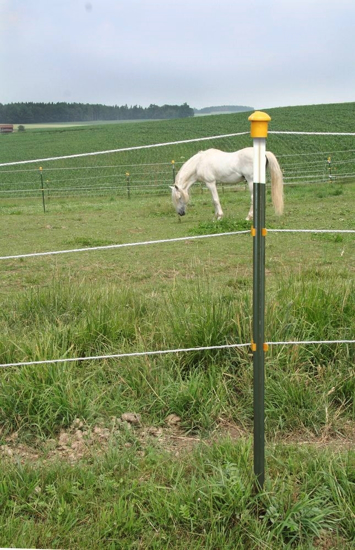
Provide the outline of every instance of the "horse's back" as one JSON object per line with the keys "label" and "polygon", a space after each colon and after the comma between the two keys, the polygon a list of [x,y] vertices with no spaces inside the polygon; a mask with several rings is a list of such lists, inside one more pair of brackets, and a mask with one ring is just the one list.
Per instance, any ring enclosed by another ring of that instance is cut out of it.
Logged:
{"label": "horse's back", "polygon": [[216,180],[233,183],[242,179],[252,171],[253,163],[253,147],[248,147],[235,152],[225,152],[218,149],[211,148],[200,153],[199,161],[196,165],[197,176],[204,181],[209,180]]}
{"label": "horse's back", "polygon": [[253,159],[253,147],[248,147],[232,152],[228,152],[222,151],[218,149],[212,148],[200,152],[195,156],[199,156],[200,160],[206,162],[222,162],[229,163],[234,161],[238,159],[244,159],[246,160]]}

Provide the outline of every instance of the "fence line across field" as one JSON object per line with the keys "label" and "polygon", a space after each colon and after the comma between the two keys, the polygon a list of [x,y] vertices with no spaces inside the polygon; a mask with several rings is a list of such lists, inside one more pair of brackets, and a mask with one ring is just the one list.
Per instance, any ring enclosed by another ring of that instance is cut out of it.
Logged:
{"label": "fence line across field", "polygon": [[298,153],[282,154],[278,155],[278,158],[302,157],[305,156],[326,155],[331,155],[345,153],[355,152],[355,149],[349,149],[345,150],[338,150],[332,151],[328,150],[322,151],[315,151],[304,153]]}
{"label": "fence line across field", "polygon": [[[121,186],[114,185],[110,182],[106,182],[111,185],[102,185],[98,187],[94,185],[85,186],[57,187],[47,186],[44,190],[53,192],[58,191],[65,191],[69,196],[72,191],[83,190],[87,190],[98,191],[107,189],[118,190],[125,190],[125,186],[126,182],[121,182]],[[153,189],[162,187],[166,188],[165,180],[154,180],[157,182],[154,184],[146,184],[144,180],[137,180],[135,183],[131,184],[131,188],[148,188],[146,189],[153,188]],[[33,188],[21,189],[0,189],[0,193],[13,193],[32,192],[41,191],[42,189],[38,187],[31,187]],[[79,179],[75,181],[81,181]]]}
{"label": "fence line across field", "polygon": [[[324,176],[324,178],[325,179],[313,181],[317,178],[316,177],[311,181],[285,181],[285,179],[289,179],[288,178],[284,178],[284,184],[286,186],[312,185],[319,184],[326,185],[327,183],[334,182],[338,182],[341,180],[349,179],[350,178],[354,179],[355,177],[355,173],[353,174],[337,174],[334,176]],[[292,180],[296,180],[298,178],[291,178]],[[325,178],[327,178],[327,182],[326,183]],[[319,175],[319,178],[321,178],[321,175]]]}
{"label": "fence line across field", "polygon": [[[60,156],[30,160],[10,162],[6,163],[0,163],[0,167],[21,165],[26,164],[41,163],[50,161],[63,160],[74,158],[78,158],[123,152],[141,150],[181,144],[205,141],[247,135],[251,134],[248,132],[237,132],[239,133],[234,133],[183,140],[154,144],[121,148],[109,150]],[[355,137],[355,133],[351,132],[310,132],[288,131],[272,131],[268,134],[281,135],[306,135],[329,136],[351,136]]]}
{"label": "fence line across field", "polygon": [[[125,163],[116,165],[105,165],[85,166],[75,167],[77,166],[69,167],[64,167],[46,168],[46,171],[56,171],[75,170],[79,170],[86,169],[84,170],[101,169],[106,169],[128,167],[146,166],[169,165],[172,163],[170,162],[158,162],[156,163],[149,163],[129,164]],[[0,172],[1,174],[6,173],[11,173],[36,172],[38,171],[38,168],[30,168],[32,169],[9,170],[3,170]]]}
{"label": "fence line across field", "polygon": [[[290,169],[283,165],[284,175],[286,177],[290,177],[294,174],[300,174],[304,177],[310,174],[318,174],[320,178],[324,176],[324,170],[325,166],[323,161],[319,161],[316,163],[311,163],[313,169],[308,169],[308,167],[303,165],[290,165]],[[125,180],[127,174],[121,173],[115,174],[98,174],[93,176],[77,177],[73,177],[74,181],[83,181],[94,180],[94,181],[106,179],[120,179]],[[171,174],[171,172],[167,170],[155,171],[152,177],[152,173],[138,172],[130,173],[131,177],[136,178],[139,176],[145,176],[145,179],[141,180],[134,180],[137,181],[144,182],[149,179],[158,175],[163,175],[167,176]],[[0,182],[0,186],[9,185],[24,185],[36,183],[35,179],[30,181],[18,181],[14,182],[8,181],[4,181]],[[350,160],[336,161],[337,166],[348,164],[355,164],[355,158]],[[48,180],[51,184],[56,183],[65,182],[69,180],[65,179],[52,178]],[[341,172],[338,177],[344,177]],[[303,167],[297,170],[297,166],[301,166]],[[318,165],[318,170],[314,168],[317,168],[313,165]],[[70,190],[71,186],[67,189]]]}
{"label": "fence line across field", "polygon": [[33,253],[18,255],[0,257],[0,260],[15,259],[30,257],[34,257],[72,253],[84,252],[97,250],[114,249],[127,247],[140,246],[183,241],[201,239],[234,235],[241,234],[250,234],[250,230],[244,230],[242,231],[230,232],[196,236],[190,236],[156,240],[131,243],[127,243],[110,245],[106,245],[94,247],[79,248],[75,249],[57,251]]}
{"label": "fence line across field", "polygon": [[[54,171],[77,170],[108,169],[124,167],[154,166],[163,165],[171,165],[171,161],[169,162],[143,163],[130,164],[132,163],[125,163],[114,165],[106,165],[62,167],[46,168],[46,171]],[[346,150],[339,150],[331,151],[331,150],[302,153],[282,154],[278,155],[278,158],[284,158],[310,156],[321,155],[331,155],[355,152],[355,149],[350,149]],[[222,135],[218,136],[199,138],[186,141],[200,141],[233,137],[248,134],[243,132],[244,133]],[[39,168],[29,168],[31,169],[9,170],[0,170],[1,174],[9,173],[13,174],[23,172],[37,172]],[[21,163],[29,163],[40,162],[46,160],[58,160],[77,157],[75,156],[60,157],[56,157],[52,159],[44,159],[25,161],[18,161]],[[144,148],[167,145],[182,144],[186,142],[182,141],[177,141],[179,142],[165,143],[155,145],[141,146]],[[94,153],[83,153],[82,156],[100,154],[111,153],[124,151],[121,149],[110,151],[106,151]],[[0,167],[10,165],[15,165],[18,163],[2,163]],[[355,134],[348,133],[344,134],[330,134],[333,135],[338,135],[355,136]],[[183,163],[184,161],[180,159],[175,161],[175,163]],[[296,134],[296,132],[290,132],[289,135]],[[276,131],[274,133],[276,134],[281,133]],[[320,163],[322,161],[315,161]]]}
{"label": "fence line across field", "polygon": [[268,131],[268,134],[281,135],[307,135],[309,136],[313,135],[322,136],[355,136],[355,132],[318,132],[314,131],[310,132],[298,131],[281,131],[275,130],[277,131]]}
{"label": "fence line across field", "polygon": [[102,151],[61,156],[33,160],[19,161],[7,163],[0,163],[0,167],[5,166],[12,166],[26,164],[36,163],[59,160],[75,158],[80,158],[88,156],[92,156],[115,153],[139,150],[156,148],[166,146],[188,143],[205,141],[207,140],[220,139],[228,137],[233,137],[245,135],[249,135],[249,132],[238,132],[240,133],[229,134],[184,140],[139,146],[129,147]]}
{"label": "fence line across field", "polygon": [[[308,161],[305,167],[310,166],[314,166],[316,165],[320,167],[324,167],[328,162],[328,161],[324,159],[319,159],[321,160],[313,161]],[[304,164],[298,163],[293,163],[287,164],[283,163],[283,168],[286,169],[287,167],[287,171],[290,172],[293,168],[297,169],[297,167],[304,167]],[[337,165],[341,164],[354,163],[355,161],[355,157],[350,158],[352,159],[340,160],[336,160]],[[321,154],[323,153],[318,153]]]}
{"label": "fence line across field", "polygon": [[[43,191],[48,195],[47,200],[50,194],[50,199],[76,196],[81,196],[85,191],[97,196],[103,195],[109,191],[119,194],[127,194],[127,189],[126,182],[122,182],[119,186],[101,186],[99,187],[94,185],[85,187],[54,187],[48,186],[46,181],[46,185],[43,190],[39,187],[33,187],[25,189],[0,189],[0,197],[5,198],[9,195],[21,200],[24,199],[38,198]],[[355,173],[338,174],[331,177],[319,175],[317,176],[308,176],[306,175],[297,177],[284,177],[284,183],[285,187],[309,185],[323,185],[330,181],[337,182],[341,180],[351,179],[355,179]],[[162,190],[167,191],[167,187],[166,183],[145,184],[143,180],[139,186],[134,183],[129,184],[131,191],[145,190],[147,194]],[[231,190],[236,191],[245,189],[245,183],[242,182],[238,184],[226,184],[218,183],[218,188],[222,187],[222,192],[226,190]],[[304,179],[307,176],[309,181]],[[159,182],[164,180],[156,180]],[[202,193],[204,188],[201,188]]]}
{"label": "fence line across field", "polygon": [[[143,246],[166,243],[178,242],[190,240],[196,240],[210,238],[246,234],[250,234],[250,230],[242,230],[240,231],[228,232],[194,236],[188,236],[166,239],[128,243],[97,246],[55,251],[39,252],[24,254],[4,256],[0,256],[0,260],[21,259],[35,257],[74,253],[87,252],[101,250],[115,249],[139,246]],[[280,232],[281,233],[324,233],[347,234],[355,234],[355,230],[320,229],[267,229],[267,232],[274,233]]]}
{"label": "fence line across field", "polygon": [[[98,194],[108,191],[118,192],[122,193],[127,191],[126,182],[122,181],[119,185],[92,185],[86,186],[54,187],[45,182],[44,192],[50,193],[51,198],[62,197],[64,193],[66,197],[80,195],[80,191],[88,191]],[[284,186],[314,184],[325,184],[330,180],[339,181],[351,178],[355,178],[355,173],[339,173],[331,177],[319,173],[315,175],[309,175],[309,172],[299,176],[284,176]],[[163,189],[167,190],[166,180],[155,180],[156,183],[146,183],[145,180],[135,180],[134,183],[130,183],[130,190],[144,190],[151,191]],[[16,188],[10,189],[1,189],[1,182],[0,185],[0,195],[20,195],[16,198],[26,198],[20,194],[39,194],[43,191],[41,187],[31,187],[20,189]],[[234,190],[245,187],[245,183],[242,182],[238,184],[226,184],[218,183],[218,187],[222,187],[223,190],[229,189]],[[87,179],[85,178],[79,178],[77,181]],[[35,182],[27,182],[32,184]],[[56,195],[56,192],[61,194]]]}
{"label": "fence line across field", "polygon": [[[121,353],[104,355],[70,358],[65,358],[46,360],[41,360],[13,363],[8,363],[0,364],[0,368],[18,367],[29,366],[64,363],[68,363],[88,361],[139,357],[148,356],[152,356],[182,353],[186,353],[196,351],[203,351],[251,347],[253,343],[249,342],[250,343],[228,344],[222,345],[172,349],[151,351],[135,352]],[[269,342],[264,343],[268,346],[307,345],[323,345],[346,344],[351,344],[355,343],[355,340],[341,339],[339,340],[329,340],[299,341],[291,341]]]}
{"label": "fence line across field", "polygon": [[355,234],[355,230],[347,230],[325,229],[267,229],[267,233],[278,233],[276,232],[282,233],[286,232],[291,233],[289,232],[296,233],[334,233]]}

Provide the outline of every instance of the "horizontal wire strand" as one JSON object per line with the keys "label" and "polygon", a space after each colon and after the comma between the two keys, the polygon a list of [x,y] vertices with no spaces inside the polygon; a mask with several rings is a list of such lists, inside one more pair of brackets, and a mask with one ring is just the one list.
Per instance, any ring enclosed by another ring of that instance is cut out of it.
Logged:
{"label": "horizontal wire strand", "polygon": [[[251,234],[250,230],[211,234],[207,235],[189,236],[167,239],[129,243],[107,245],[92,247],[88,247],[72,249],[56,251],[40,252],[24,254],[5,256],[0,256],[0,261],[5,260],[26,258],[74,253],[102,250],[115,249],[138,246],[176,242],[217,237],[247,234]],[[355,230],[318,229],[267,229],[268,233],[283,233],[287,232],[298,233],[334,233],[355,234]]]}
{"label": "horizontal wire strand", "polygon": [[[163,355],[175,353],[183,353],[195,351],[201,351],[216,350],[238,348],[251,347],[252,343],[243,343],[239,344],[228,344],[222,345],[197,347],[162,350],[138,352],[122,353],[107,355],[103,355],[72,358],[65,358],[46,360],[41,360],[22,362],[0,364],[0,368],[15,367],[30,366],[44,364],[48,364],[67,363],[109,359],[113,359],[139,357],[146,356]],[[296,341],[266,342],[267,345],[317,345],[324,344],[328,345],[333,344],[350,344],[355,343],[355,340],[331,340],[327,341],[317,340],[315,341]]]}

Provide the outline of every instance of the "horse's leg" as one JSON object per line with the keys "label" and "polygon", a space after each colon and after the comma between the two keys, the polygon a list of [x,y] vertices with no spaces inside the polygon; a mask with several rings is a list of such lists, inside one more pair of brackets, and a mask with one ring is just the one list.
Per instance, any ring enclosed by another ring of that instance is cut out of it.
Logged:
{"label": "horse's leg", "polygon": [[210,191],[212,196],[212,200],[214,205],[215,211],[215,215],[217,219],[218,220],[222,219],[223,215],[223,213],[219,199],[219,196],[217,191],[216,182],[214,181],[212,182],[206,182],[206,185]]}
{"label": "horse's leg", "polygon": [[251,197],[251,204],[249,212],[246,218],[247,221],[249,221],[253,220],[253,182],[251,181],[247,181]]}

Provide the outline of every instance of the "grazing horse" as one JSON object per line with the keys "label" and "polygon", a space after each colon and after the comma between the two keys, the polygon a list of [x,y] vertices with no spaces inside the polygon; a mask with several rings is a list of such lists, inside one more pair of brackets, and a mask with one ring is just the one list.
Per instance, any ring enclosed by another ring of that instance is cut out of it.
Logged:
{"label": "grazing horse", "polygon": [[[216,186],[217,181],[224,183],[235,183],[247,181],[251,197],[251,206],[246,220],[252,220],[253,216],[253,147],[248,147],[232,153],[224,152],[217,149],[210,149],[197,153],[184,163],[175,178],[175,185],[171,186],[173,204],[179,216],[184,216],[186,212],[186,206],[189,200],[189,189],[196,181],[205,183],[211,193],[217,219],[221,219],[223,215]],[[274,154],[267,150],[265,161],[271,175],[271,194],[275,212],[280,215],[283,213],[283,178],[280,166]]]}

